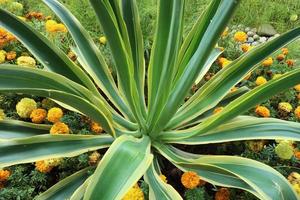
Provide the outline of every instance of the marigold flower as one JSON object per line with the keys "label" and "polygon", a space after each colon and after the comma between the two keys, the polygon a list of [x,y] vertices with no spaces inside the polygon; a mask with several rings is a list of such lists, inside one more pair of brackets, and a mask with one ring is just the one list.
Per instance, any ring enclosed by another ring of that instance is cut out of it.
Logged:
{"label": "marigold flower", "polygon": [[267,81],[263,76],[259,76],[259,78],[258,76],[255,82],[257,86],[263,85],[263,84],[267,83]]}
{"label": "marigold flower", "polygon": [[40,109],[36,109],[32,111],[30,117],[32,122],[38,124],[42,123],[45,120],[47,116],[47,111],[44,109],[38,108]]}
{"label": "marigold flower", "polygon": [[66,33],[67,31],[67,29],[64,24],[60,23],[58,23],[54,20],[50,20],[52,19],[48,20],[47,20],[45,24],[46,30],[47,32],[51,33],[62,32]]}
{"label": "marigold flower", "polygon": [[167,183],[167,177],[165,175],[161,174],[159,176],[161,180],[165,183]]}
{"label": "marigold flower", "polygon": [[100,160],[101,154],[100,154],[96,151],[94,151],[89,157],[89,164],[91,165],[93,165],[98,164],[96,163]]}
{"label": "marigold flower", "polygon": [[278,109],[285,112],[290,113],[293,109],[292,105],[290,103],[286,102],[280,102],[278,106]]}
{"label": "marigold flower", "polygon": [[252,141],[248,141],[246,142],[247,146],[251,151],[256,152],[260,152],[264,147],[266,142],[263,140],[256,140]]}
{"label": "marigold flower", "polygon": [[288,48],[282,48],[281,52],[282,50],[282,54],[287,55],[289,53]]}
{"label": "marigold flower", "polygon": [[257,106],[255,110],[255,113],[260,116],[263,117],[268,118],[266,117],[270,117],[270,111],[267,107],[263,106]]}
{"label": "marigold flower", "polygon": [[34,68],[36,67],[36,63],[35,59],[29,56],[21,56],[17,58],[17,65],[30,67]]}
{"label": "marigold flower", "polygon": [[0,64],[4,63],[6,59],[6,52],[4,50],[0,50]]}
{"label": "marigold flower", "polygon": [[294,60],[290,59],[289,59],[287,60],[286,61],[287,65],[290,67],[294,66],[294,62],[295,64]]}
{"label": "marigold flower", "polygon": [[193,189],[197,187],[198,185],[199,187],[200,181],[200,176],[198,176],[198,174],[194,172],[190,171],[188,172],[184,172],[182,176],[181,177],[181,182],[184,187],[188,189]]}
{"label": "marigold flower", "polygon": [[215,200],[229,200],[230,198],[230,193],[229,189],[225,188],[221,188],[216,192],[215,196]]}
{"label": "marigold flower", "polygon": [[10,61],[15,59],[17,54],[16,53],[15,51],[11,51],[7,53],[6,54],[6,58],[9,62]]}
{"label": "marigold flower", "polygon": [[105,45],[107,42],[107,38],[105,36],[101,36],[99,39],[100,43],[103,45]]}
{"label": "marigold flower", "polygon": [[297,119],[300,119],[300,106],[299,106],[295,109],[294,113]]}
{"label": "marigold flower", "polygon": [[300,92],[300,84],[296,84],[298,85],[294,86],[294,89],[298,92]]}
{"label": "marigold flower", "polygon": [[295,151],[294,154],[294,156],[298,159],[300,159],[300,151]]}
{"label": "marigold flower", "polygon": [[290,142],[283,140],[285,141],[280,141],[280,142],[275,148],[275,152],[279,158],[286,160],[291,159],[294,154],[294,148]]}
{"label": "marigold flower", "polygon": [[63,113],[62,109],[57,107],[54,107],[52,108],[48,111],[47,118],[48,121],[54,123],[59,122],[62,117],[63,117]]}
{"label": "marigold flower", "polygon": [[233,62],[229,60],[225,60],[222,64],[221,67],[223,68],[227,66]]}
{"label": "marigold flower", "polygon": [[237,42],[242,42],[240,43],[246,42],[246,41],[248,37],[246,33],[242,31],[239,31],[235,33],[234,36],[234,40]]}
{"label": "marigold flower", "polygon": [[241,43],[240,47],[243,52],[248,52],[250,50],[251,46],[248,44],[244,44],[246,43],[242,44]]}
{"label": "marigold flower", "polygon": [[0,121],[5,119],[6,116],[3,109],[0,109]]}
{"label": "marigold flower", "polygon": [[49,165],[43,160],[41,161],[37,161],[35,164],[35,169],[42,173],[49,173],[53,168],[53,166]]}
{"label": "marigold flower", "polygon": [[103,128],[100,126],[101,125],[95,122],[93,120],[90,125],[91,131],[92,131],[99,134],[100,133],[103,131]]}
{"label": "marigold flower", "polygon": [[214,109],[213,114],[216,114],[221,112],[224,108],[222,107],[218,107]]}
{"label": "marigold flower", "polygon": [[4,182],[8,180],[9,176],[11,175],[10,171],[6,170],[0,170],[0,182]]}
{"label": "marigold flower", "polygon": [[26,19],[31,20],[32,19],[43,20],[44,16],[43,17],[43,13],[39,12],[30,12],[26,14],[25,17]]}
{"label": "marigold flower", "polygon": [[299,196],[300,194],[300,174],[296,172],[293,172],[288,176],[288,180],[291,184]]}
{"label": "marigold flower", "polygon": [[68,125],[67,125],[64,123],[60,122],[56,122],[51,128],[50,130],[50,134],[69,134],[70,132]]}
{"label": "marigold flower", "polygon": [[268,58],[262,62],[262,66],[267,67],[271,66],[273,63],[273,58],[270,57]]}
{"label": "marigold flower", "polygon": [[144,199],[144,194],[143,192],[138,185],[139,184],[135,184],[126,194],[122,199],[123,200],[144,200],[145,198]]}
{"label": "marigold flower", "polygon": [[285,55],[284,54],[280,54],[276,56],[278,57],[276,59],[279,61],[283,61],[285,59]]}
{"label": "marigold flower", "polygon": [[16,108],[17,114],[22,118],[29,118],[32,111],[37,108],[37,103],[32,99],[28,98],[24,98],[22,99],[17,103]]}

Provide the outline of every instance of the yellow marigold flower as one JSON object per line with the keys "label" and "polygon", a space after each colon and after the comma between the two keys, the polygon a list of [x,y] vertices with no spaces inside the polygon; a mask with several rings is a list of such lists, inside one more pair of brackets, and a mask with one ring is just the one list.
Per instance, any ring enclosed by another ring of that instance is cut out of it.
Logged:
{"label": "yellow marigold flower", "polygon": [[251,72],[247,74],[244,78],[244,80],[247,80],[251,77],[252,73]]}
{"label": "yellow marigold flower", "polygon": [[246,41],[248,37],[246,33],[242,31],[239,31],[235,33],[234,36],[234,40],[237,42],[242,42],[240,43],[246,42]]}
{"label": "yellow marigold flower", "polygon": [[6,59],[6,52],[4,50],[0,50],[0,64],[4,63]]}
{"label": "yellow marigold flower", "polygon": [[289,59],[287,60],[286,61],[287,65],[290,67],[294,66],[294,62],[295,64],[294,60],[290,59]]}
{"label": "yellow marigold flower", "polygon": [[276,79],[282,76],[284,74],[274,74],[272,78],[272,79]]}
{"label": "yellow marigold flower", "polygon": [[48,20],[45,22],[45,27],[48,32],[50,32],[51,27],[56,24],[58,23],[54,20],[50,20],[52,19]]}
{"label": "yellow marigold flower", "polygon": [[280,102],[278,106],[278,109],[282,111],[290,113],[293,109],[292,105],[290,103],[286,102]]}
{"label": "yellow marigold flower", "polygon": [[269,117],[270,117],[270,112],[268,108],[264,106],[257,106],[255,110],[255,113],[260,116],[262,117],[266,117],[264,118]]}
{"label": "yellow marigold flower", "polygon": [[61,108],[55,107],[53,108],[52,108],[48,111],[47,118],[48,121],[54,123],[59,122],[60,120],[63,116],[63,112]]}
{"label": "yellow marigold flower", "polygon": [[102,132],[103,130],[104,129],[100,126],[101,125],[95,122],[93,120],[90,125],[91,131],[95,132],[93,133],[98,133],[98,134]]}
{"label": "yellow marigold flower", "polygon": [[10,61],[15,59],[17,54],[16,53],[15,51],[11,51],[6,54],[6,58],[9,62]]}
{"label": "yellow marigold flower", "polygon": [[29,56],[21,56],[17,58],[17,65],[30,67],[34,68],[36,67],[36,63],[35,59]]}
{"label": "yellow marigold flower", "polygon": [[244,44],[246,43],[242,44],[241,43],[240,47],[243,52],[248,52],[250,50],[251,46],[248,44]]}
{"label": "yellow marigold flower", "polygon": [[230,198],[230,191],[226,188],[221,188],[216,192],[215,196],[215,200],[229,200]]}
{"label": "yellow marigold flower", "polygon": [[285,59],[285,55],[284,54],[281,54],[277,55],[276,59],[279,61],[281,61]]}
{"label": "yellow marigold flower", "polygon": [[138,185],[139,184],[135,184],[127,193],[122,199],[123,200],[143,200],[145,199],[144,196],[143,192]]}
{"label": "yellow marigold flower", "polygon": [[255,82],[257,86],[263,85],[263,84],[267,83],[267,81],[263,76],[259,76],[259,78],[258,76]]}
{"label": "yellow marigold flower", "polygon": [[300,119],[300,106],[299,106],[295,109],[294,113],[297,119]]}
{"label": "yellow marigold flower", "polygon": [[225,61],[227,61],[229,60],[223,57],[219,57],[218,59],[218,63],[221,67]]}
{"label": "yellow marigold flower", "polygon": [[35,164],[35,169],[42,173],[49,173],[53,168],[53,166],[49,165],[43,160],[41,161],[37,161]]}
{"label": "yellow marigold flower", "polygon": [[292,186],[298,195],[300,195],[300,184],[298,183],[296,184],[292,184]]}
{"label": "yellow marigold flower", "polygon": [[159,176],[162,181],[166,183],[167,183],[167,177],[165,175],[161,174]]}
{"label": "yellow marigold flower", "polygon": [[282,48],[281,52],[282,50],[282,54],[287,55],[289,53],[288,48]]}
{"label": "yellow marigold flower", "polygon": [[91,165],[93,165],[98,164],[96,163],[100,160],[101,154],[96,151],[94,151],[89,157],[89,164]]}
{"label": "yellow marigold flower", "polygon": [[7,181],[7,180],[11,174],[10,171],[6,170],[0,170],[0,182],[4,182]]}
{"label": "yellow marigold flower", "polygon": [[0,121],[5,119],[6,116],[3,109],[0,109]]}
{"label": "yellow marigold flower", "polygon": [[221,67],[223,68],[227,66],[233,62],[229,60],[225,60],[222,64]]}
{"label": "yellow marigold flower", "polygon": [[50,33],[61,32],[67,32],[67,30],[65,26],[66,25],[61,24],[63,23],[58,23],[54,20],[50,20],[52,19],[48,20],[47,20],[45,24],[46,31]]}
{"label": "yellow marigold flower", "polygon": [[39,109],[41,108],[37,109],[36,109],[32,111],[30,117],[32,122],[38,124],[42,123],[46,118],[47,116],[47,111],[44,109]]}
{"label": "yellow marigold flower", "polygon": [[60,122],[56,122],[51,128],[50,130],[50,134],[69,134],[70,132],[68,125],[67,125],[64,123]]}
{"label": "yellow marigold flower", "polygon": [[275,148],[275,152],[279,158],[284,159],[286,160],[291,159],[294,154],[294,148],[289,141],[281,141]]}
{"label": "yellow marigold flower", "polygon": [[222,107],[218,107],[214,109],[213,114],[216,114],[221,112],[224,108]]}
{"label": "yellow marigold flower", "polygon": [[22,118],[29,118],[32,111],[36,109],[37,107],[37,103],[32,99],[28,98],[24,98],[22,99],[17,103],[16,108],[17,114]]}
{"label": "yellow marigold flower", "polygon": [[299,84],[295,86],[294,85],[294,89],[298,92],[300,92],[300,84]]}
{"label": "yellow marigold flower", "polygon": [[267,67],[271,66],[273,63],[273,58],[270,57],[268,58],[262,62],[262,66]]}
{"label": "yellow marigold flower", "polygon": [[248,148],[252,151],[256,152],[260,152],[264,147],[266,142],[263,140],[256,140],[252,141],[247,141],[246,143]]}
{"label": "yellow marigold flower", "polygon": [[105,36],[101,36],[99,39],[100,43],[103,45],[105,45],[107,42],[107,38]]}
{"label": "yellow marigold flower", "polygon": [[197,187],[200,183],[200,176],[198,176],[198,174],[194,172],[190,171],[188,172],[184,172],[182,176],[181,177],[181,182],[184,187],[188,189],[193,189]]}
{"label": "yellow marigold flower", "polygon": [[227,26],[221,35],[222,37],[226,37],[228,34],[229,28]]}

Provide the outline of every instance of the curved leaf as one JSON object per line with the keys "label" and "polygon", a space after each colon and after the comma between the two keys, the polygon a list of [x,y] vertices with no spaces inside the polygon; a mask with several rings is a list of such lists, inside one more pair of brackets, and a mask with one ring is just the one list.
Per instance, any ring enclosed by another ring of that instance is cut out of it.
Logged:
{"label": "curved leaf", "polygon": [[[36,200],[58,200],[69,199],[72,195],[77,189],[77,188],[81,186],[89,176],[89,170],[92,168],[90,167],[83,169],[64,179],[60,181],[54,185],[46,191],[36,197]],[[76,199],[79,200],[81,199]]]}
{"label": "curved leaf", "polygon": [[145,136],[143,138],[139,139],[124,135],[116,139],[104,156],[101,160],[87,188],[84,198],[84,200],[94,199],[103,200],[111,199],[118,200],[122,199],[126,193],[141,177],[145,173],[152,161],[153,156],[150,152],[150,146],[151,146],[149,137]]}
{"label": "curved leaf", "polygon": [[99,149],[106,148],[110,146],[114,139],[108,135],[95,136],[73,135],[49,135],[44,135],[36,136],[25,138],[15,139],[0,141],[0,169],[11,165],[27,163],[52,158],[73,157],[89,151],[93,151]]}

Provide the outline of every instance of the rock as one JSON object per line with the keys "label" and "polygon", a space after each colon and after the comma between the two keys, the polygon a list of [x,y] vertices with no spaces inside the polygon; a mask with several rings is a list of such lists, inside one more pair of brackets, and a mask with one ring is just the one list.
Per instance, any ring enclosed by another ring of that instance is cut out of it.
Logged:
{"label": "rock", "polygon": [[260,44],[258,41],[254,41],[252,44],[252,46],[256,46]]}
{"label": "rock", "polygon": [[258,29],[258,35],[263,36],[273,36],[277,34],[277,32],[272,25],[268,24],[263,24],[259,26]]}
{"label": "rock", "polygon": [[259,35],[255,34],[253,37],[254,40],[256,41],[260,39]]}
{"label": "rock", "polygon": [[245,30],[245,32],[247,32],[251,31],[251,28],[250,27],[246,27]]}
{"label": "rock", "polygon": [[254,42],[254,39],[252,37],[248,37],[248,38],[247,42],[250,43]]}
{"label": "rock", "polygon": [[259,42],[262,43],[266,42],[267,40],[267,38],[265,37],[260,37]]}
{"label": "rock", "polygon": [[274,39],[276,37],[273,36],[269,38],[268,37],[267,41],[270,41]]}
{"label": "rock", "polygon": [[254,32],[250,31],[248,31],[247,34],[249,37],[252,37],[256,34]]}
{"label": "rock", "polygon": [[250,30],[255,33],[258,31],[256,30],[258,29],[254,28]]}

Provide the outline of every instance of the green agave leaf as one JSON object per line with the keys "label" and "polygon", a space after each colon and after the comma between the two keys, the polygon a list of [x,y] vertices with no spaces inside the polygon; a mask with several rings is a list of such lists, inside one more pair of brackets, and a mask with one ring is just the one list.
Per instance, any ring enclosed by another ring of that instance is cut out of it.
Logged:
{"label": "green agave leaf", "polygon": [[75,192],[74,192],[70,198],[70,200],[82,200],[84,196],[84,194],[89,183],[91,181],[92,175],[90,177],[86,179],[86,180],[81,186],[77,188]]}
{"label": "green agave leaf", "polygon": [[174,188],[170,185],[161,180],[155,169],[153,162],[151,165],[144,176],[144,180],[149,184],[149,199],[154,200],[182,200],[182,198]]}
{"label": "green agave leaf", "polygon": [[21,138],[33,136],[37,135],[48,134],[51,127],[50,125],[38,124],[34,124],[32,123],[15,120],[6,119],[4,120],[0,120],[0,141],[3,140],[17,138]]}
{"label": "green agave leaf", "polygon": [[0,92],[11,92],[27,94],[35,95],[43,97],[47,97],[64,103],[68,105],[86,115],[90,117],[96,122],[100,124],[106,132],[114,136],[115,132],[112,123],[113,125],[111,114],[106,108],[103,104],[98,104],[97,107],[95,105],[80,97],[72,94],[60,91],[54,90],[37,89],[19,88],[6,88],[4,89],[0,88]]}
{"label": "green agave leaf", "polygon": [[130,136],[123,135],[123,136],[117,138],[115,142],[114,142],[101,160],[87,188],[84,198],[85,200],[94,199],[104,200],[111,199],[118,200],[123,198],[126,193],[141,177],[146,171],[152,162],[153,156],[150,152],[150,146],[151,146],[149,137],[145,136],[140,139],[134,138]]}
{"label": "green agave leaf", "polygon": [[3,27],[16,36],[34,56],[38,59],[41,64],[47,68],[47,69],[65,76],[78,83],[83,84],[88,88],[95,93],[99,93],[97,89],[93,83],[86,74],[65,55],[60,49],[50,42],[47,38],[27,24],[13,15],[2,9],[0,9],[0,27]]}
{"label": "green agave leaf", "polygon": [[151,129],[154,121],[157,117],[165,103],[170,93],[173,78],[175,74],[175,67],[180,46],[181,42],[183,23],[184,0],[178,0],[170,1],[160,0],[159,3],[158,17],[154,42],[151,52],[151,54],[148,72],[148,99],[149,115],[147,121]]}
{"label": "green agave leaf", "polygon": [[222,1],[217,12],[216,12],[201,41],[194,54],[190,60],[183,73],[174,86],[166,104],[160,113],[160,114],[153,123],[154,125],[152,129],[150,129],[150,134],[155,133],[160,133],[166,126],[166,125],[176,112],[178,108],[183,101],[187,93],[196,79],[202,68],[205,64],[207,59],[213,50],[217,42],[219,37],[225,28],[225,27],[239,2],[240,1],[234,0],[229,0],[227,1]]}
{"label": "green agave leaf", "polygon": [[198,90],[182,107],[171,121],[172,124],[177,124],[181,122],[186,122],[196,117],[211,108],[215,106],[230,90],[233,87],[240,81],[244,78],[246,74],[256,67],[264,58],[279,48],[294,40],[300,36],[300,28],[297,28],[284,34],[277,38],[262,45],[243,55],[218,73]]}
{"label": "green agave leaf", "polygon": [[[178,57],[178,67],[177,65],[178,70],[176,74],[176,78],[174,79],[174,83],[176,83],[182,74],[185,68],[193,55],[197,49],[198,46],[206,31],[218,8],[220,4],[221,0],[214,0],[216,1],[212,1],[205,11],[201,14],[194,25],[191,30],[186,37],[180,49],[180,51]],[[198,78],[199,80],[199,75]]]}
{"label": "green agave leaf", "polygon": [[200,124],[192,128],[184,130],[184,133],[178,132],[175,134],[163,134],[161,138],[168,138],[173,137],[174,140],[180,140],[194,136],[203,134],[224,123],[230,120],[258,104],[263,101],[276,94],[284,90],[292,87],[300,82],[299,75],[300,77],[300,67],[294,70],[285,74],[281,77],[277,79],[272,80],[265,84],[257,87],[236,99],[226,106],[221,112],[211,116],[205,120]]}
{"label": "green agave leaf", "polygon": [[[272,118],[260,118],[245,116],[240,116],[226,123],[219,126],[213,130],[206,133],[202,135],[198,135],[193,137],[184,139],[179,141],[172,141],[171,137],[167,142],[194,145],[204,144],[219,143],[234,141],[253,140],[259,139],[274,140],[287,140],[300,141],[300,123],[290,122],[286,121]],[[175,134],[177,132],[172,132]]]}
{"label": "green agave leaf", "polygon": [[92,151],[109,147],[114,140],[111,136],[104,134],[100,136],[73,135],[49,135],[42,135],[24,138],[0,141],[0,169],[9,166],[19,164],[28,163],[36,161],[41,160],[52,158],[73,157],[89,151]]}
{"label": "green agave leaf", "polygon": [[[87,168],[83,169],[64,179],[54,185],[46,191],[36,197],[36,200],[56,200],[69,199],[76,190],[83,184],[89,176],[89,170],[91,170],[91,166]],[[80,200],[80,198],[77,198],[77,200]]]}
{"label": "green agave leaf", "polygon": [[55,12],[68,28],[77,46],[77,52],[79,57],[86,65],[82,65],[95,82],[101,89],[117,107],[121,110],[124,115],[129,115],[133,119],[131,112],[128,108],[123,101],[112,77],[108,69],[108,67],[100,51],[97,47],[88,33],[76,18],[61,4],[57,1],[48,0],[44,0],[44,3]]}
{"label": "green agave leaf", "polygon": [[90,2],[95,11],[97,17],[108,40],[110,47],[116,66],[118,74],[119,88],[123,93],[126,98],[129,105],[136,119],[142,127],[144,126],[143,117],[141,106],[139,102],[137,87],[134,81],[134,74],[137,72],[134,72],[133,62],[130,55],[127,54],[126,46],[123,40],[120,32],[118,28],[118,22],[112,7],[109,0],[105,0],[101,1],[95,0],[90,0]]}

